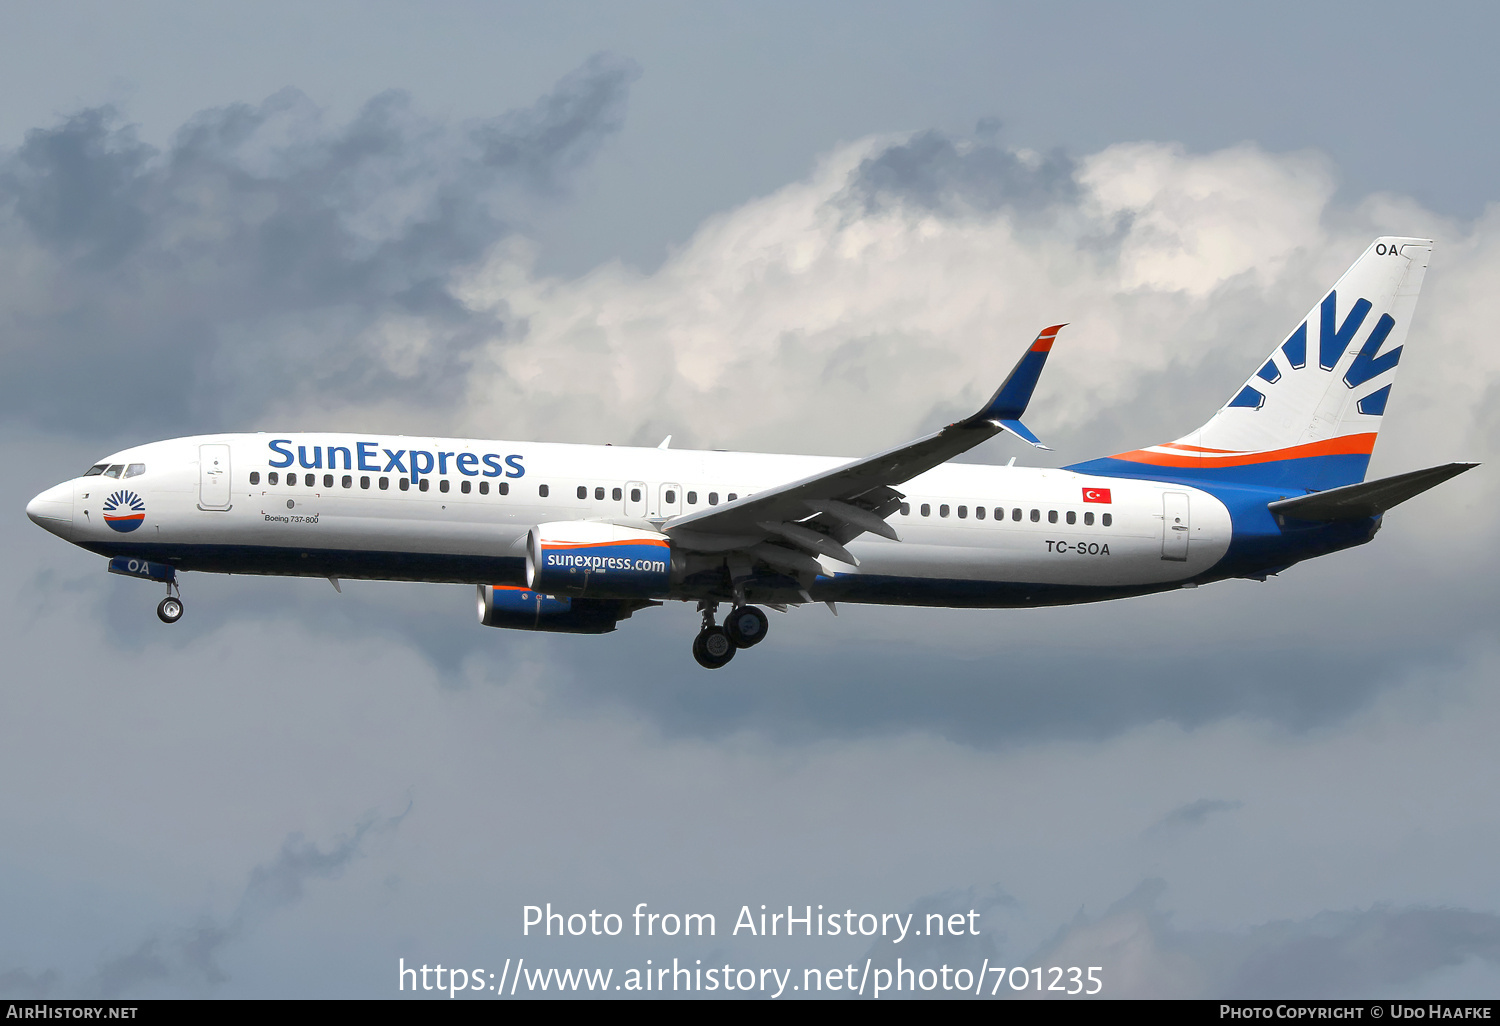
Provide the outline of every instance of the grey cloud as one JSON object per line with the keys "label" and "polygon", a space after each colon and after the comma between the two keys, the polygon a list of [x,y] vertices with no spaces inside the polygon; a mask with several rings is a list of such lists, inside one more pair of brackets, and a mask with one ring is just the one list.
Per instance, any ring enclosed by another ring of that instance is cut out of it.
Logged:
{"label": "grey cloud", "polygon": [[1160,834],[1182,829],[1201,826],[1212,813],[1234,811],[1243,807],[1243,802],[1204,798],[1187,804],[1173,810],[1148,829],[1147,834]]}
{"label": "grey cloud", "polygon": [[34,973],[21,969],[12,969],[0,973],[0,994],[13,999],[36,999],[48,997],[53,993],[58,979],[56,970],[49,969],[39,973]]}
{"label": "grey cloud", "polygon": [[[264,914],[295,903],[302,897],[308,882],[336,879],[363,851],[362,846],[371,833],[392,831],[411,809],[391,818],[367,817],[359,822],[352,833],[339,839],[326,851],[297,833],[287,838],[276,858],[253,868],[237,908],[221,923],[207,918],[189,927],[147,937],[127,953],[103,960],[84,988],[87,993],[107,997],[127,995],[153,986],[168,985],[175,992],[203,992],[230,979],[218,963],[221,949],[242,936]],[[56,975],[48,973],[37,981],[51,987]],[[0,990],[5,982],[16,973],[0,977]]]}
{"label": "grey cloud", "polygon": [[999,145],[991,122],[982,122],[974,140],[957,139],[935,130],[925,131],[864,160],[851,176],[847,195],[866,212],[894,203],[907,203],[950,214],[971,210],[989,212],[1005,207],[1031,211],[1076,197],[1078,190],[1074,179],[1075,163],[1059,149],[1032,159]]}
{"label": "grey cloud", "polygon": [[1096,920],[1081,915],[1032,957],[1039,964],[1067,964],[1087,958],[1119,966],[1130,965],[1129,978],[1115,978],[1114,996],[1250,998],[1325,998],[1411,995],[1430,974],[1475,960],[1500,968],[1500,914],[1456,908],[1375,906],[1364,910],[1324,911],[1306,919],[1269,922],[1240,931],[1178,930],[1158,907],[1167,887],[1160,879],[1147,880]]}
{"label": "grey cloud", "polygon": [[[512,230],[505,211],[563,190],[573,174],[621,124],[634,64],[601,54],[570,75],[532,107],[460,128],[422,118],[400,92],[376,96],[346,126],[326,127],[311,101],[290,89],[254,106],[239,104],[199,113],[161,153],[142,143],[116,110],[106,107],[79,112],[50,128],[30,131],[20,147],[0,158],[0,307],[0,357],[5,367],[0,399],[9,417],[44,428],[83,433],[159,431],[178,426],[246,427],[267,405],[299,397],[397,399],[416,409],[438,409],[455,399],[477,344],[506,331],[498,314],[469,312],[449,291],[450,279]],[[425,336],[419,362],[409,366],[383,357],[368,335],[392,317]]]}
{"label": "grey cloud", "polygon": [[624,123],[626,91],[642,72],[637,63],[613,54],[601,53],[590,58],[583,66],[562,79],[554,91],[541,99],[529,110],[513,112],[478,127],[473,134],[482,147],[482,161],[491,166],[518,169],[537,189],[556,189],[560,170],[572,169],[591,158],[603,134],[618,130]]}

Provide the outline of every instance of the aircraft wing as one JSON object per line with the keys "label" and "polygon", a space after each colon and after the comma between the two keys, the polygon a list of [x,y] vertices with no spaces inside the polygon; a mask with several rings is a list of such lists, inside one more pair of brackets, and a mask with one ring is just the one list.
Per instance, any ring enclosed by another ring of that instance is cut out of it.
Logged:
{"label": "aircraft wing", "polygon": [[1019,420],[1030,400],[1057,333],[1064,325],[1044,328],[985,406],[972,416],[909,443],[843,465],[826,472],[762,491],[726,504],[671,519],[661,528],[681,548],[705,553],[743,550],[780,568],[819,572],[812,556],[823,555],[857,566],[857,560],[842,546],[866,530],[899,541],[895,530],[884,520],[898,509],[903,496],[893,488],[1007,430],[1037,447],[1046,448]]}

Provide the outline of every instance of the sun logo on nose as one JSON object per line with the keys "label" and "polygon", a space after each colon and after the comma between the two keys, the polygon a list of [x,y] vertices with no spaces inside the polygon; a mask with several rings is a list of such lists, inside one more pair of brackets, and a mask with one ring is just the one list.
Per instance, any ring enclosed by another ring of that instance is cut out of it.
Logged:
{"label": "sun logo on nose", "polygon": [[133,491],[121,490],[109,495],[104,503],[102,511],[105,522],[109,527],[118,532],[126,533],[136,530],[144,521],[145,501]]}

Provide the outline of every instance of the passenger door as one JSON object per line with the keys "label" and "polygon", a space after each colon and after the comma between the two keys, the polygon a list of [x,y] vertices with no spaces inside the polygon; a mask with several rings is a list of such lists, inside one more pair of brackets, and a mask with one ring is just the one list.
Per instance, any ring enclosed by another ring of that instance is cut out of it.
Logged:
{"label": "passenger door", "polygon": [[231,491],[230,458],[230,446],[223,444],[200,444],[200,490],[199,509],[221,511],[230,509]]}

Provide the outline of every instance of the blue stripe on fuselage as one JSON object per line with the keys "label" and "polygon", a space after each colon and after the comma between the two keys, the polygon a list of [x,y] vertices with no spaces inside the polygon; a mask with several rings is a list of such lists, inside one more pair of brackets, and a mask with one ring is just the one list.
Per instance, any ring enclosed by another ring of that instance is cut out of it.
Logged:
{"label": "blue stripe on fuselage", "polygon": [[[1231,467],[1192,469],[1155,466],[1106,457],[1063,468],[1078,473],[1185,485],[1208,493],[1223,502],[1230,514],[1232,527],[1231,543],[1223,558],[1195,580],[1202,582],[1274,572],[1300,561],[1368,542],[1379,528],[1379,517],[1326,523],[1289,520],[1281,525],[1268,509],[1269,502],[1362,480],[1370,457],[1366,455],[1333,455]],[[1302,483],[1311,480],[1333,482],[1307,486]]]}

